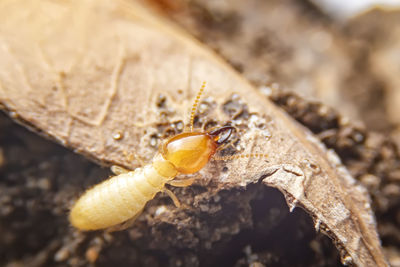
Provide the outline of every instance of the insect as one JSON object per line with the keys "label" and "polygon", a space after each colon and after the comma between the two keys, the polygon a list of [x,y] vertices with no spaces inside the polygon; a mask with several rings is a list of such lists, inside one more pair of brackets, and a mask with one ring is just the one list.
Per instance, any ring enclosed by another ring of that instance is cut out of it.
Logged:
{"label": "insect", "polygon": [[[129,226],[140,214],[147,202],[155,197],[158,192],[166,192],[178,208],[180,205],[179,201],[172,191],[166,189],[165,184],[180,187],[189,186],[195,181],[191,178],[180,180],[174,180],[178,174],[191,174],[199,171],[215,156],[216,152],[224,148],[230,141],[230,137],[236,129],[232,126],[224,126],[208,131],[194,131],[193,125],[198,103],[205,86],[204,82],[197,95],[191,111],[190,122],[190,130],[171,137],[160,145],[159,150],[150,163],[133,171],[129,171],[117,166],[111,168],[116,175],[86,191],[77,201],[71,209],[69,219],[72,225],[81,230],[95,230],[116,227],[117,231],[125,228],[119,226],[129,222]],[[264,154],[248,154],[235,156],[219,157],[220,160],[248,157],[264,157]]]}

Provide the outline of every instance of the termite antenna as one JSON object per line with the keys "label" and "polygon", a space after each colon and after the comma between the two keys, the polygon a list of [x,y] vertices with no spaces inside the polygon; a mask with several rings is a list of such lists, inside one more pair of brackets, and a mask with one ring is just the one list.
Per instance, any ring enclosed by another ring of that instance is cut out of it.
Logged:
{"label": "termite antenna", "polygon": [[268,158],[268,156],[267,154],[259,153],[254,153],[250,154],[241,154],[235,155],[219,156],[215,156],[212,158],[216,161],[224,161],[237,159],[244,158]]}
{"label": "termite antenna", "polygon": [[193,105],[192,107],[190,119],[190,132],[194,131],[193,130],[194,124],[194,119],[197,109],[198,103],[203,92],[205,88],[206,84],[206,82],[204,81],[197,95]]}

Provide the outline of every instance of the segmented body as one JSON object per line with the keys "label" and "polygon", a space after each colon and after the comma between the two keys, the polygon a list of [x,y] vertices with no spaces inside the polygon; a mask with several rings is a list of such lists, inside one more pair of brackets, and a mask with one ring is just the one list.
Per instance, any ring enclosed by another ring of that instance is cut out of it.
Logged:
{"label": "segmented body", "polygon": [[70,220],[73,226],[82,230],[93,230],[102,229],[122,223],[134,217],[140,213],[148,201],[154,198],[154,196],[164,188],[165,183],[173,179],[177,174],[175,167],[167,161],[163,159],[161,155],[157,155],[152,163],[147,165],[142,168],[138,168],[133,171],[120,174],[109,179],[101,183],[86,191],[76,203],[70,213]]}

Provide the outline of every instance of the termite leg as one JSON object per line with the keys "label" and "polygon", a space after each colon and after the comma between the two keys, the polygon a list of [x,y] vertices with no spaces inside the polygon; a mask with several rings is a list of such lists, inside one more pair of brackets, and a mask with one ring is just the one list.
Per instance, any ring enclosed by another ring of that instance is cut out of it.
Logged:
{"label": "termite leg", "polygon": [[112,168],[110,168],[112,172],[116,175],[118,175],[129,172],[131,171],[120,166],[114,165],[112,166],[110,167]]}
{"label": "termite leg", "polygon": [[143,210],[142,208],[136,215],[124,222],[110,227],[105,230],[108,234],[109,233],[117,231],[121,231],[126,229],[132,226],[136,220],[141,214]]}
{"label": "termite leg", "polygon": [[193,184],[195,180],[195,178],[186,178],[188,179],[176,180],[172,180],[167,183],[170,185],[176,187],[185,187],[189,186]]}
{"label": "termite leg", "polygon": [[164,187],[163,192],[167,193],[169,197],[170,197],[177,208],[180,208],[181,205],[180,202],[176,196],[173,192],[166,188],[165,189]]}

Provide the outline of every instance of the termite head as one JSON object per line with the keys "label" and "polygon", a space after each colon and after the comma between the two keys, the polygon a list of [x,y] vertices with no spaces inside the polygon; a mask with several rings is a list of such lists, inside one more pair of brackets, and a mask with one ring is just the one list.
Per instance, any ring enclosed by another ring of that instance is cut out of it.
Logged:
{"label": "termite head", "polygon": [[189,174],[197,172],[204,167],[221,146],[223,144],[228,143],[235,128],[231,126],[224,126],[208,132],[186,132],[173,136],[160,146],[160,151],[163,157],[174,165],[177,171],[184,174]]}

